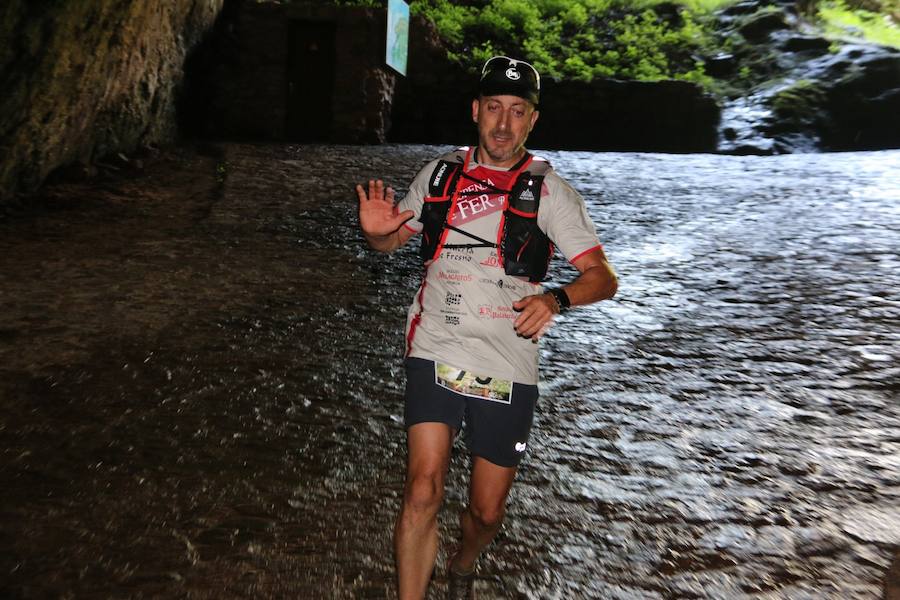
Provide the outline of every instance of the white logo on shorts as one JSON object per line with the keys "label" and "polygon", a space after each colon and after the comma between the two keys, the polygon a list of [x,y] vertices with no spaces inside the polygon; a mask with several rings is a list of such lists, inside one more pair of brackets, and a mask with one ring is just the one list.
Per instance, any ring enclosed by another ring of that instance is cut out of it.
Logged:
{"label": "white logo on shorts", "polygon": [[520,453],[525,451],[526,447],[526,443],[524,442],[517,442],[515,445],[515,450]]}

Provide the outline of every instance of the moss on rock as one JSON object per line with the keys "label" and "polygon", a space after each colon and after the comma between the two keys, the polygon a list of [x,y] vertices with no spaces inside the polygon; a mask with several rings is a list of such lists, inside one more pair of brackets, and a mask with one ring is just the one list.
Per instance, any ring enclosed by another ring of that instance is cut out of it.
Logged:
{"label": "moss on rock", "polygon": [[770,98],[769,104],[775,115],[782,119],[798,122],[807,123],[813,121],[824,101],[826,94],[820,83],[810,80],[800,80],[791,86],[776,93]]}

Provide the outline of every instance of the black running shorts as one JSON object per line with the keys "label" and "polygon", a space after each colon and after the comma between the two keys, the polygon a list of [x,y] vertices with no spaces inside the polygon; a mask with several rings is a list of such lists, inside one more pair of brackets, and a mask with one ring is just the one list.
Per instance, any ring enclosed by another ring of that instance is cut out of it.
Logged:
{"label": "black running shorts", "polygon": [[502,384],[491,387],[491,380],[477,377],[462,371],[436,365],[434,361],[417,358],[406,358],[407,382],[405,396],[405,427],[425,422],[445,423],[457,431],[463,429],[467,446],[472,454],[504,467],[516,467],[524,456],[533,420],[534,410],[538,396],[537,385],[512,383],[511,388]]}

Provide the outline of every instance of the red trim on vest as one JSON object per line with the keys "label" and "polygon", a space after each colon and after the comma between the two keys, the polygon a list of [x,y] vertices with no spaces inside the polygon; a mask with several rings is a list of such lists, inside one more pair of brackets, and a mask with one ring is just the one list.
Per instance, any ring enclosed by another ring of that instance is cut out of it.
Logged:
{"label": "red trim on vest", "polygon": [[518,210],[511,206],[507,206],[507,209],[511,212],[517,215],[527,218],[533,218],[537,216],[537,212],[527,212]]}
{"label": "red trim on vest", "polygon": [[516,259],[518,262],[521,258],[521,256],[525,249],[531,242],[532,236],[530,236],[527,240],[522,246],[519,251],[516,257]]}

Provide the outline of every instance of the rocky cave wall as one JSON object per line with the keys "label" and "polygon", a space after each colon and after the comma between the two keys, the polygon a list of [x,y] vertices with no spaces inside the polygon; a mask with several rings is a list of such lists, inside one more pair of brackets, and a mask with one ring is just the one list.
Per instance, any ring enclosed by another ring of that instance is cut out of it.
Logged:
{"label": "rocky cave wall", "polygon": [[13,201],[18,194],[34,191],[52,171],[63,165],[89,162],[112,153],[130,152],[142,145],[171,142],[177,134],[176,103],[186,55],[212,25],[222,7],[223,0],[99,0],[75,2],[48,0],[5,0],[0,13],[0,123],[0,205]]}

